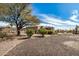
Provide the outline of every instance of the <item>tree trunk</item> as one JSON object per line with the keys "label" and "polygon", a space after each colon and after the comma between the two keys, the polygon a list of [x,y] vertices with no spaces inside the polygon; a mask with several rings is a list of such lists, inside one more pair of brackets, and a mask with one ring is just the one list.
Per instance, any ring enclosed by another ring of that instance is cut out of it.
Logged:
{"label": "tree trunk", "polygon": [[20,34],[20,30],[17,30],[17,36],[21,35]]}
{"label": "tree trunk", "polygon": [[42,37],[44,37],[44,34],[42,34]]}
{"label": "tree trunk", "polygon": [[77,30],[78,32],[77,27],[76,25],[75,34],[79,33],[77,32]]}
{"label": "tree trunk", "polygon": [[17,21],[16,23],[17,35],[18,37],[20,35],[20,31],[22,27],[17,24]]}
{"label": "tree trunk", "polygon": [[20,29],[21,28],[17,27],[17,36],[21,35],[20,34]]}

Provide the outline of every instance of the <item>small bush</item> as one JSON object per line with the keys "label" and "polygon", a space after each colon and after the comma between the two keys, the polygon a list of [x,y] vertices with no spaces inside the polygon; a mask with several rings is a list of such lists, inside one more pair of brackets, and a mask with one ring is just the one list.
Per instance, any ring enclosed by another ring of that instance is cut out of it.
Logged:
{"label": "small bush", "polygon": [[68,30],[65,32],[69,33],[73,33],[73,30]]}
{"label": "small bush", "polygon": [[58,34],[59,32],[55,30],[54,33],[54,34]]}
{"label": "small bush", "polygon": [[57,31],[55,30],[47,30],[47,34],[51,35],[52,34],[57,34]]}
{"label": "small bush", "polygon": [[53,34],[53,30],[47,30],[47,34]]}
{"label": "small bush", "polygon": [[2,38],[7,37],[7,34],[3,32],[0,32],[0,38],[4,39]]}
{"label": "small bush", "polygon": [[32,29],[28,29],[27,28],[26,33],[29,39],[30,38],[32,38],[30,37],[34,34],[34,30]]}
{"label": "small bush", "polygon": [[42,36],[43,38],[46,33],[47,35],[47,30],[43,28],[39,29],[39,32]]}
{"label": "small bush", "polygon": [[3,32],[0,32],[0,42],[3,41],[7,40],[6,39],[5,37],[7,37],[7,34]]}

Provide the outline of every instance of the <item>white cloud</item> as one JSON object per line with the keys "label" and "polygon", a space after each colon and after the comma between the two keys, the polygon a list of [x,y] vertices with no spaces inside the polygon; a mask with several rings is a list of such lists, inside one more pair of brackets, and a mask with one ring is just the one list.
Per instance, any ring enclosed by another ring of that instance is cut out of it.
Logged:
{"label": "white cloud", "polygon": [[[44,18],[40,20],[43,21],[43,22],[51,24],[56,28],[65,29],[74,28],[74,26],[79,25],[79,23],[69,20],[65,20],[53,17],[47,16],[49,15],[42,14],[38,15],[43,17]],[[55,25],[56,26],[54,26],[54,25]]]}
{"label": "white cloud", "polygon": [[74,21],[79,21],[77,18],[78,16],[77,15],[73,15],[69,18]]}
{"label": "white cloud", "polygon": [[0,21],[0,27],[4,27],[9,26],[9,23],[4,22]]}
{"label": "white cloud", "polygon": [[78,10],[73,10],[72,13],[72,17],[71,15],[70,20],[74,21],[79,22],[79,20],[77,18],[79,17],[79,13]]}
{"label": "white cloud", "polygon": [[37,26],[44,26],[47,27],[45,26],[53,27],[53,25],[51,24],[41,23]]}
{"label": "white cloud", "polygon": [[51,17],[47,15],[43,14],[40,15],[45,19],[42,19],[43,22],[46,22],[51,24],[60,25],[79,25],[79,24],[70,20],[65,20],[57,18]]}
{"label": "white cloud", "polygon": [[79,25],[78,23],[70,21],[70,20],[64,22],[65,24],[66,25],[71,25],[71,26],[75,25]]}
{"label": "white cloud", "polygon": [[73,29],[76,27],[74,26],[66,26],[62,25],[64,26],[54,26],[56,30],[57,29],[62,29],[66,30]]}
{"label": "white cloud", "polygon": [[78,13],[79,15],[78,10],[73,10],[72,13],[72,15],[78,15]]}

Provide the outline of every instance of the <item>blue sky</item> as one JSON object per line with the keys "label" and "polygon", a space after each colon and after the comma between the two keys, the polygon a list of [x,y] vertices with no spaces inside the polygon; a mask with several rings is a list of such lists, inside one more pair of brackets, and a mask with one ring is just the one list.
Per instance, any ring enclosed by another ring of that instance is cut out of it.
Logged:
{"label": "blue sky", "polygon": [[57,29],[70,29],[75,28],[76,25],[79,25],[79,4],[77,3],[34,3],[32,4],[32,8],[33,12],[32,10],[33,15],[36,15],[42,23],[41,24],[41,25],[48,26],[52,26],[56,28]]}

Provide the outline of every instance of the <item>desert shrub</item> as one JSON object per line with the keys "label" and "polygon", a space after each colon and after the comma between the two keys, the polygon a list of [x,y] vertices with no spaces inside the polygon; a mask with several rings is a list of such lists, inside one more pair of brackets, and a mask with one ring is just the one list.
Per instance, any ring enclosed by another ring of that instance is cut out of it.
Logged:
{"label": "desert shrub", "polygon": [[58,34],[60,32],[58,30],[54,30],[53,33],[54,34]]}
{"label": "desert shrub", "polygon": [[53,34],[53,30],[47,30],[47,34]]}
{"label": "desert shrub", "polygon": [[47,30],[45,28],[41,28],[40,30],[39,28],[39,32],[42,36],[43,38],[44,36],[47,32]]}
{"label": "desert shrub", "polygon": [[55,30],[54,33],[54,34],[58,34],[59,32]]}
{"label": "desert shrub", "polygon": [[[7,39],[4,37],[7,37],[7,34],[5,32],[0,32],[0,41],[3,41]],[[4,39],[3,40],[3,38],[4,38]]]}
{"label": "desert shrub", "polygon": [[34,34],[34,30],[32,29],[28,29],[27,28],[26,33],[29,39],[30,38],[32,38],[30,37]]}
{"label": "desert shrub", "polygon": [[77,34],[74,29],[72,32],[72,34]]}
{"label": "desert shrub", "polygon": [[67,30],[67,33],[73,33],[73,30]]}
{"label": "desert shrub", "polygon": [[6,36],[8,35],[4,32],[0,32],[0,38],[8,37]]}

